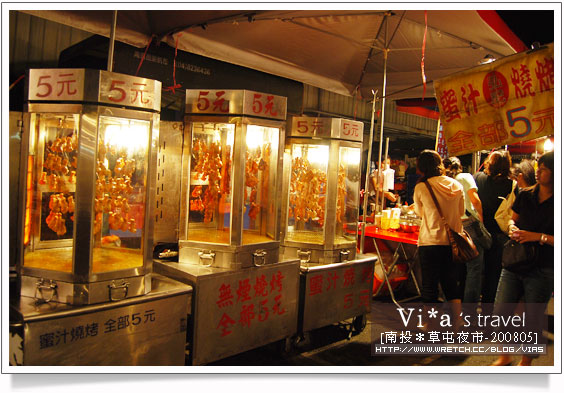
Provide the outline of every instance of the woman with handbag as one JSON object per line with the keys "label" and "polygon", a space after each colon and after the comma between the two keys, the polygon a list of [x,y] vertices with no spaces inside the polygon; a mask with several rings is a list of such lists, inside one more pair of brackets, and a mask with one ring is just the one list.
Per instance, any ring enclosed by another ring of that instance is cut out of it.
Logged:
{"label": "woman with handbag", "polygon": [[[422,280],[421,291],[422,302],[428,305],[438,302],[439,290],[439,282],[446,300],[452,303],[453,314],[459,315],[461,310],[461,301],[463,293],[463,272],[464,266],[453,261],[452,249],[447,225],[459,234],[463,230],[461,217],[464,212],[463,186],[457,181],[444,175],[444,168],[441,157],[435,150],[425,150],[417,157],[417,171],[421,176],[414,190],[414,202],[415,212],[422,218],[418,241],[418,249]],[[434,198],[439,204],[435,205]],[[437,209],[438,205],[442,212]]]}
{"label": "woman with handbag", "polygon": [[[460,182],[464,190],[465,211],[462,217],[463,228],[470,234],[478,250],[479,254],[476,258],[466,263],[466,270],[464,290],[463,303],[472,304],[479,304],[481,295],[483,267],[483,259],[484,249],[489,249],[491,246],[491,236],[487,230],[483,225],[482,212],[482,204],[477,191],[477,187],[473,177],[470,173],[463,172],[463,168],[459,158],[454,156],[448,158],[443,161],[446,171],[446,175]],[[468,310],[471,312],[476,310]]]}
{"label": "woman with handbag", "polygon": [[[527,331],[542,331],[542,323],[546,307],[552,295],[554,286],[554,199],[553,194],[554,180],[553,176],[554,162],[554,155],[552,151],[540,157],[536,174],[537,185],[521,190],[513,205],[513,219],[510,225],[510,231],[511,239],[519,243],[535,248],[533,259],[528,267],[519,266],[518,273],[508,264],[503,268],[500,279],[495,300],[494,315],[511,315],[515,304],[523,297],[525,305],[526,318],[531,324],[525,326]],[[501,366],[510,364],[512,359],[508,356],[500,356],[492,365]],[[519,366],[530,366],[534,357],[530,356],[522,356]]]}
{"label": "woman with handbag", "polygon": [[483,310],[487,313],[491,313],[501,272],[501,262],[503,245],[507,239],[507,237],[498,224],[495,218],[496,213],[499,207],[502,202],[501,198],[505,198],[512,192],[513,182],[509,177],[511,165],[511,157],[509,151],[494,151],[489,155],[484,164],[484,172],[477,172],[474,177],[478,188],[478,195],[482,203],[483,219],[484,225],[492,237],[492,245],[489,250],[484,250],[484,270],[481,301]]}

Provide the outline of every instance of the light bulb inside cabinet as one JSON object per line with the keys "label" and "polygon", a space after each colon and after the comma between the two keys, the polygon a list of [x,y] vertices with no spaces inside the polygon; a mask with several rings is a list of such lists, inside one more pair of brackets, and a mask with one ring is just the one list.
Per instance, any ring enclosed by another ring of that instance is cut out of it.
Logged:
{"label": "light bulb inside cabinet", "polygon": [[125,151],[129,155],[140,153],[147,149],[148,130],[146,125],[138,123],[134,121],[125,119],[115,119],[116,123],[108,124],[105,128],[105,134],[104,141],[105,145],[117,151]]}
{"label": "light bulb inside cabinet", "polygon": [[253,150],[261,147],[264,143],[264,131],[263,127],[249,125],[247,128],[246,142],[248,150]]}
{"label": "light bulb inside cabinet", "polygon": [[349,166],[355,166],[360,164],[360,158],[359,149],[358,149],[349,148],[344,150],[343,158],[344,164],[345,164]]}

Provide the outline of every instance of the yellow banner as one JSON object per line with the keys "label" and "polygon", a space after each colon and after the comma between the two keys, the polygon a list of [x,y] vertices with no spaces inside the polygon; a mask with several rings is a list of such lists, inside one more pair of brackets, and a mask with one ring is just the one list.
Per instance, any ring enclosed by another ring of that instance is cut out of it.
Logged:
{"label": "yellow banner", "polygon": [[509,144],[522,142],[554,134],[554,52],[553,43],[533,52],[524,52],[501,59],[490,64],[481,66],[434,81],[435,93],[440,112],[440,118],[448,150],[450,156],[461,155],[481,150],[487,150]]}

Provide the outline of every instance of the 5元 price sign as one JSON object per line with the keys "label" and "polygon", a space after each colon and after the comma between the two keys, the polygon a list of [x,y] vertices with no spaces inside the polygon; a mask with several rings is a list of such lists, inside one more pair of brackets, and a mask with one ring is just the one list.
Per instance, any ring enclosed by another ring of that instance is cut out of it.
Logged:
{"label": "5\u5143 price sign", "polygon": [[338,119],[339,126],[338,126],[340,138],[353,141],[362,142],[363,138],[363,131],[364,125],[362,122],[345,119]]}
{"label": "5\u5143 price sign", "polygon": [[302,117],[293,117],[291,126],[289,129],[289,136],[310,137],[324,137],[331,138],[332,123],[330,118]]}
{"label": "5\u5143 price sign", "polygon": [[482,66],[435,81],[434,86],[437,101],[439,105],[440,117],[449,154],[454,155],[461,155],[484,149],[491,149],[499,146],[522,142],[554,134],[554,48],[551,44],[533,52],[523,52],[497,61],[487,66]]}
{"label": "5\u5143 price sign", "polygon": [[99,102],[111,104],[158,110],[161,108],[154,105],[160,106],[161,82],[148,79],[115,73],[102,71],[100,77]]}
{"label": "5\u5143 price sign", "polygon": [[161,88],[161,82],[143,78],[105,71],[82,69],[31,69],[29,73],[29,85],[28,97],[30,101],[92,102],[154,110],[160,110]]}
{"label": "5\u5143 price sign", "polygon": [[287,98],[270,94],[244,90],[186,90],[186,113],[201,114],[226,115],[245,115],[264,118],[283,120],[286,118],[287,103]]}
{"label": "5\u5143 price sign", "polygon": [[28,84],[29,88],[28,95],[28,100],[65,101],[82,101],[84,96],[84,69],[33,69],[29,71],[29,80]]}
{"label": "5\u5143 price sign", "polygon": [[293,117],[289,129],[289,136],[332,138],[339,139],[362,142],[363,138],[363,122],[340,118],[297,117]]}

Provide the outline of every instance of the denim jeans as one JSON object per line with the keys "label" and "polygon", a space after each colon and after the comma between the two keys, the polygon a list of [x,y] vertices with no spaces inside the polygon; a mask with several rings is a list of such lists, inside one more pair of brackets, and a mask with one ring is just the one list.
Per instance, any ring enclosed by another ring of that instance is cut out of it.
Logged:
{"label": "denim jeans", "polygon": [[471,221],[468,220],[468,222],[464,222],[464,228],[471,237],[474,242],[479,253],[477,257],[470,261],[466,262],[466,274],[463,301],[465,303],[479,303],[482,290],[482,278],[484,267],[484,249],[477,243],[477,235],[471,226]]}
{"label": "denim jeans", "polygon": [[[511,316],[518,306],[517,303],[523,298],[527,324],[521,330],[527,333],[532,332],[538,332],[540,343],[544,342],[542,335],[543,325],[545,322],[545,313],[546,307],[553,293],[554,281],[554,272],[553,268],[545,267],[536,267],[532,271],[522,275],[503,269],[501,275],[495,299],[494,311],[494,315],[498,315]],[[538,355],[526,355],[535,359]]]}
{"label": "denim jeans", "polygon": [[484,250],[484,271],[482,289],[482,297],[481,301],[483,306],[491,312],[492,307],[494,303],[501,272],[502,268],[501,262],[504,243],[509,239],[504,233],[492,233],[492,240],[493,238],[492,247],[488,250]]}
{"label": "denim jeans", "polygon": [[553,268],[546,268],[536,267],[529,273],[522,275],[514,273],[502,268],[502,271],[495,299],[495,304],[502,303],[518,303],[522,296],[525,303],[548,303],[553,293],[554,279],[554,272]]}

